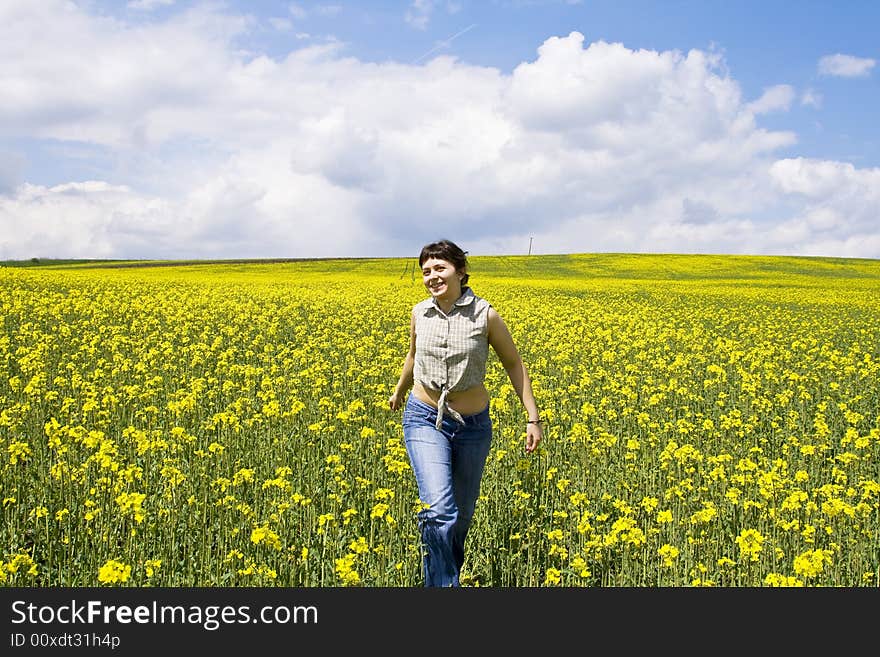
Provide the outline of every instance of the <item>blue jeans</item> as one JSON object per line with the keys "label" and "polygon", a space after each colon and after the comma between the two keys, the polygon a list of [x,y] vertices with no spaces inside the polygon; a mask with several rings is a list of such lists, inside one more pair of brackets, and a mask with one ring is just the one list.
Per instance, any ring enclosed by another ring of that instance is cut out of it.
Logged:
{"label": "blue jeans", "polygon": [[459,576],[464,560],[465,539],[472,522],[482,476],[492,437],[492,424],[488,407],[480,413],[463,416],[464,424],[444,414],[441,429],[436,428],[437,409],[421,401],[410,393],[404,410],[402,423],[406,449],[416,477],[420,500],[428,506],[418,513],[418,524],[422,542],[424,584],[428,587],[460,587]]}

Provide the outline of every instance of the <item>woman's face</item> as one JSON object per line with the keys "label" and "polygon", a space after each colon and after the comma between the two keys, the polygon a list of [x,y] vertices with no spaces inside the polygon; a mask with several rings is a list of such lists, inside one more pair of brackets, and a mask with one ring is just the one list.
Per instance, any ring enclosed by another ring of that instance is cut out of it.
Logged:
{"label": "woman's face", "polygon": [[446,298],[453,295],[456,299],[461,293],[461,280],[464,274],[457,271],[452,263],[438,258],[430,258],[424,262],[422,266],[423,280],[425,287],[434,298],[441,297]]}

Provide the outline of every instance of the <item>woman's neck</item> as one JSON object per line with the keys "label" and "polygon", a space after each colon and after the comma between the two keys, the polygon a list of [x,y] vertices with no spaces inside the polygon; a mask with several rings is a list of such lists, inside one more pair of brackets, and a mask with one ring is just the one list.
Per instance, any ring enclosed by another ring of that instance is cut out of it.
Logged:
{"label": "woman's neck", "polygon": [[462,295],[464,288],[463,286],[458,288],[458,290],[448,289],[446,294],[436,297],[435,296],[435,301],[442,311],[447,314],[452,310],[456,302]]}

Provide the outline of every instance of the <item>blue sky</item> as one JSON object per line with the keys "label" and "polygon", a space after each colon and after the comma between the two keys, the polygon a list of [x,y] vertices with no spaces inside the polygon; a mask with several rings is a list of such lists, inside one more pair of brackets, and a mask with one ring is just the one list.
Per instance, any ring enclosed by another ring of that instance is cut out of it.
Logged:
{"label": "blue sky", "polygon": [[359,2],[209,2],[174,0],[4,0],[0,6],[0,91],[7,100],[0,112],[0,258],[55,257],[159,258],[409,256],[428,240],[450,237],[475,254],[522,253],[533,240],[533,253],[602,252],[748,253],[880,257],[880,148],[873,114],[880,100],[877,33],[880,3],[864,1],[570,1],[558,0]]}

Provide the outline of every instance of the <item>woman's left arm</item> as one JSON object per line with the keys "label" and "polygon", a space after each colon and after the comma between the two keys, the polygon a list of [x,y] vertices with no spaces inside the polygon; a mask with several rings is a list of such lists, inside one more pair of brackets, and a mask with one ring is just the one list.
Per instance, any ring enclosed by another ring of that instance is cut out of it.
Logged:
{"label": "woman's left arm", "polygon": [[488,310],[488,341],[498,356],[517,394],[528,414],[528,420],[526,434],[526,452],[533,452],[537,447],[543,436],[539,413],[532,389],[530,379],[525,365],[515,345],[511,335],[505,323],[495,309],[490,306]]}

